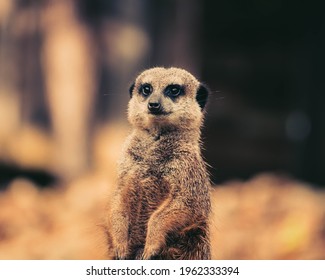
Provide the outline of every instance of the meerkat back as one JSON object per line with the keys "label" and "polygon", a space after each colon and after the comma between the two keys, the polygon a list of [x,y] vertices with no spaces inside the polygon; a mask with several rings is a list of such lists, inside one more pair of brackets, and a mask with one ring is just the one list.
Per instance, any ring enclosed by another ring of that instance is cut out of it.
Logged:
{"label": "meerkat back", "polygon": [[210,259],[209,227],[208,223],[211,206],[210,201],[210,182],[206,169],[206,165],[201,156],[200,143],[200,137],[205,107],[208,95],[207,89],[191,74],[181,68],[163,68],[157,67],[142,72],[136,79],[130,89],[130,98],[128,112],[128,119],[132,126],[132,131],[128,137],[124,146],[123,154],[119,163],[117,188],[111,203],[108,228],[110,249],[114,254],[114,259]]}

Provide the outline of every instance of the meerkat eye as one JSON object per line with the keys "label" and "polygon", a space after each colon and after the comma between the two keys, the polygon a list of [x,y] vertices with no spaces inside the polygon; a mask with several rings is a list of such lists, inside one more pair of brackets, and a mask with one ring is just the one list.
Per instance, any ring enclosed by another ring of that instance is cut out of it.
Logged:
{"label": "meerkat eye", "polygon": [[140,93],[144,96],[149,96],[151,94],[152,90],[152,86],[149,84],[143,84],[140,89]]}
{"label": "meerkat eye", "polygon": [[166,88],[165,93],[166,95],[170,97],[175,97],[179,96],[182,92],[183,89],[182,88],[180,85],[170,85]]}

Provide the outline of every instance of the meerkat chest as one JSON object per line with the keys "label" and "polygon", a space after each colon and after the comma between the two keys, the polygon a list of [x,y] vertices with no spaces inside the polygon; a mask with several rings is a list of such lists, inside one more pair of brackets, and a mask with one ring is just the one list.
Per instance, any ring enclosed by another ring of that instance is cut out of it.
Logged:
{"label": "meerkat chest", "polygon": [[148,141],[148,139],[135,138],[130,144],[127,150],[127,156],[132,163],[132,165],[137,166],[142,169],[142,173],[146,170],[150,170],[155,173],[160,173],[171,164],[172,161],[174,160],[178,150],[177,144],[167,137],[158,141],[153,141],[155,140]]}
{"label": "meerkat chest", "polygon": [[147,141],[141,141],[141,139],[136,139],[130,143],[125,152],[124,160],[122,164],[123,174],[121,174],[120,178],[127,186],[130,196],[134,195],[138,198],[140,194],[143,195],[143,199],[151,199],[151,205],[155,201],[159,204],[160,201],[165,198],[170,191],[172,180],[169,175],[170,174],[170,170],[174,165],[173,163],[174,159],[175,147],[166,142],[157,141],[151,143]]}

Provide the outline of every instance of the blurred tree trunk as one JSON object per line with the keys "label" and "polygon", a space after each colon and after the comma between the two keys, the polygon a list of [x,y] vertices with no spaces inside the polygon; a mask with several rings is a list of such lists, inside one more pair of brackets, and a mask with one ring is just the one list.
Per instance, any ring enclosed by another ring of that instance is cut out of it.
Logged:
{"label": "blurred tree trunk", "polygon": [[[40,1],[13,1],[3,0],[0,5],[0,143],[1,149],[0,154],[1,160],[11,161],[22,165],[29,164],[29,166],[42,165],[43,169],[47,167],[45,158],[49,150],[45,148],[47,152],[34,155],[31,151],[30,147],[22,148],[26,142],[23,142],[34,133],[30,129],[26,129],[33,123],[44,127],[48,127],[49,121],[45,106],[45,102],[43,92],[42,73],[39,54],[40,52],[41,34],[39,22],[40,6]],[[47,145],[46,140],[41,143]],[[39,147],[39,152],[44,148]]]}
{"label": "blurred tree trunk", "polygon": [[71,0],[54,0],[49,2],[44,11],[42,21],[44,32],[44,42],[42,50],[43,67],[45,77],[47,98],[52,119],[53,130],[56,146],[53,161],[53,167],[59,175],[65,178],[70,178],[79,175],[87,168],[89,159],[89,133],[90,123],[96,85],[95,76],[96,78],[96,50],[92,42],[92,38],[88,30],[78,19],[76,13],[76,2]]}
{"label": "blurred tree trunk", "polygon": [[12,24],[15,7],[13,2],[9,0],[3,0],[0,4],[0,156],[4,156],[4,141],[16,130],[19,125],[20,115],[17,82],[14,82],[15,78],[15,64],[13,60],[14,50],[14,44],[11,32],[10,24]]}

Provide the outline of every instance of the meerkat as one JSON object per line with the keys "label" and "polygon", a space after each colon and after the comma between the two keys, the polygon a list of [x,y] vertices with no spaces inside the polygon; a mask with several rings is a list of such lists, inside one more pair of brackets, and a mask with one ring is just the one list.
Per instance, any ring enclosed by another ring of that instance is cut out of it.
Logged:
{"label": "meerkat", "polygon": [[210,182],[205,163],[201,156],[200,137],[208,91],[194,76],[185,70],[178,68],[167,68],[157,67],[146,70],[140,74],[130,88],[130,99],[128,109],[128,119],[133,129],[126,141],[121,159],[118,165],[118,184],[111,203],[108,228],[110,239],[109,243],[115,259],[207,259],[211,259],[208,222],[211,207],[210,198]]}

